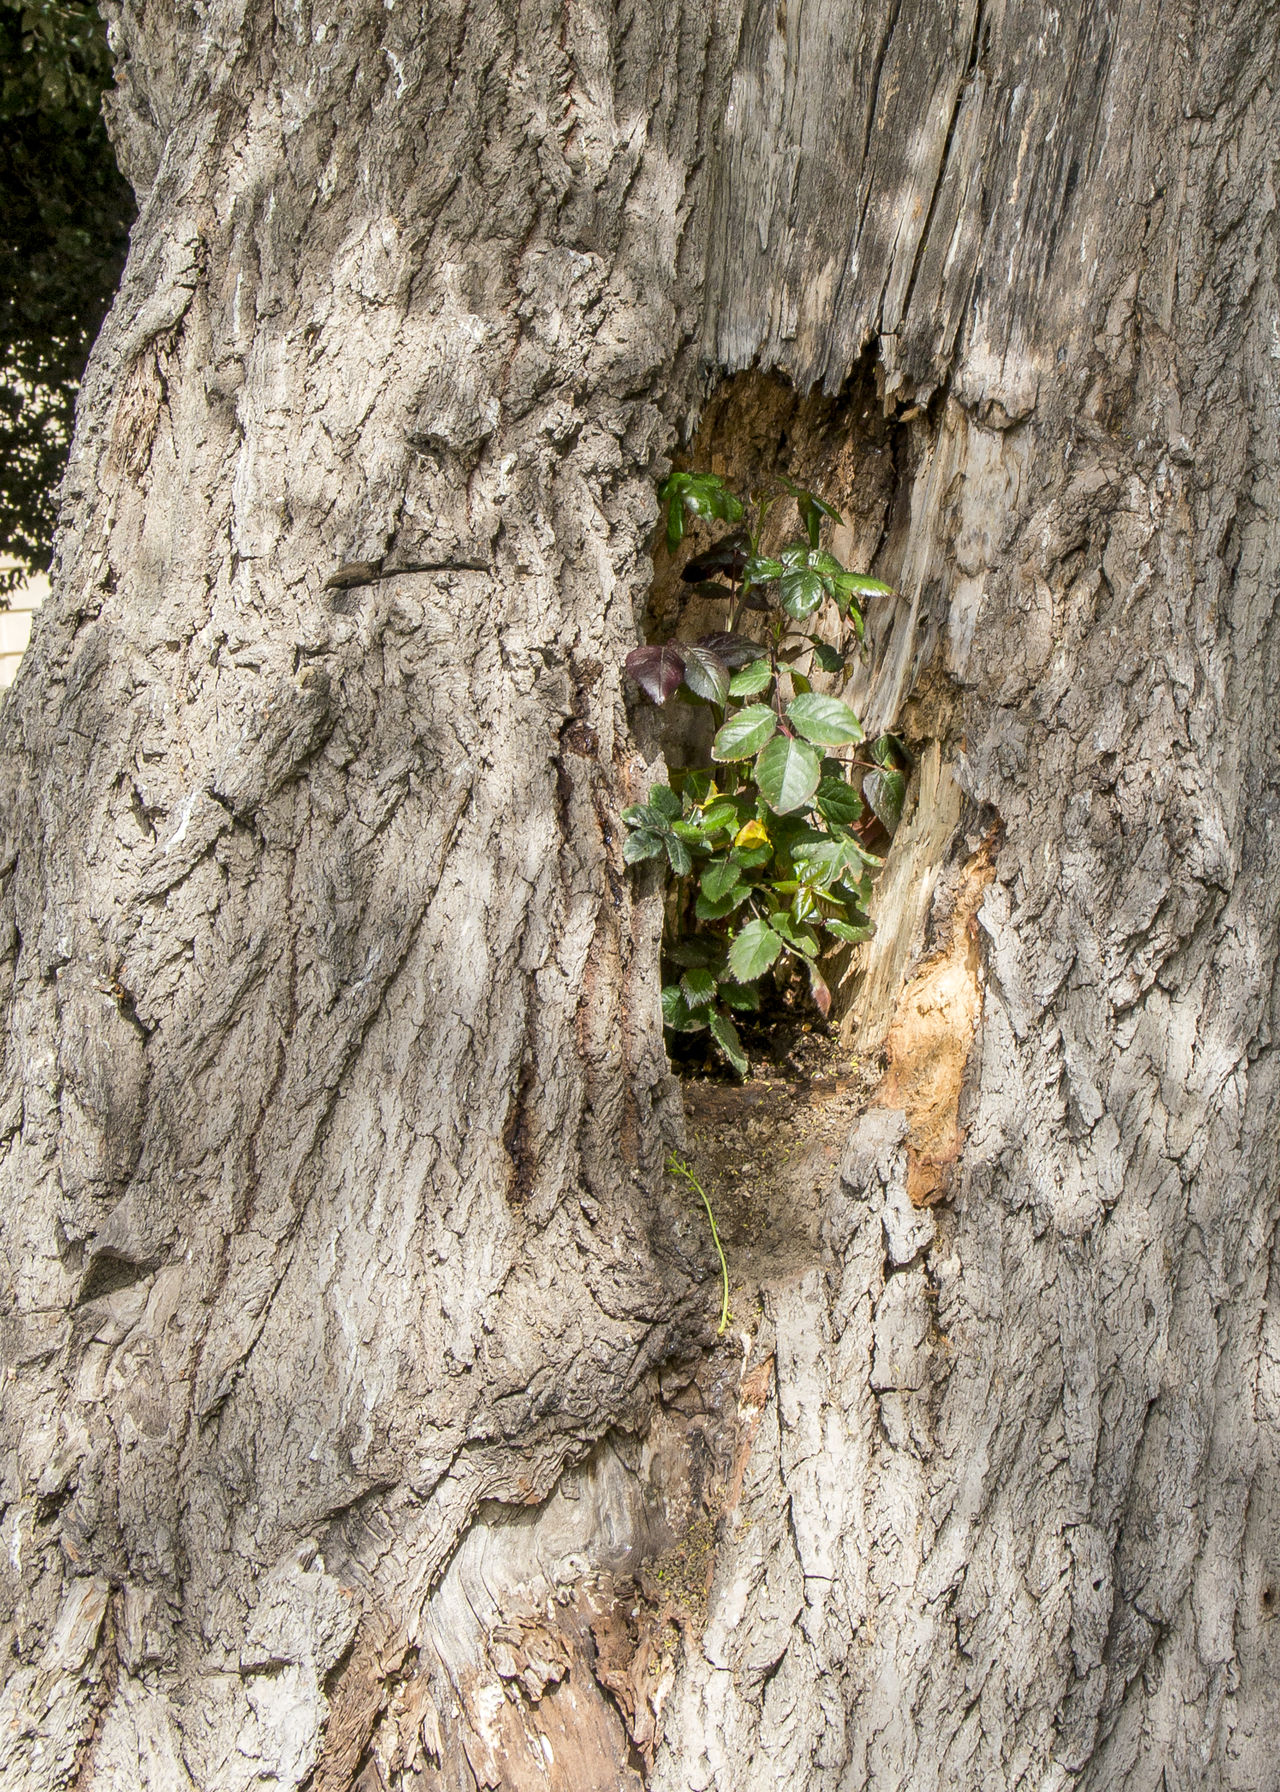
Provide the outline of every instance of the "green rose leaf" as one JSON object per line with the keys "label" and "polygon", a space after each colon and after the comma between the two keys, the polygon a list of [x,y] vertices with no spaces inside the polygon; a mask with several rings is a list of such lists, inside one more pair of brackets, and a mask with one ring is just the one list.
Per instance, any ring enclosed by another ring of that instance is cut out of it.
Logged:
{"label": "green rose leaf", "polygon": [[842,571],[832,575],[832,582],[838,593],[848,596],[859,595],[873,596],[892,595],[894,588],[882,582],[861,574]]}
{"label": "green rose leaf", "polygon": [[838,512],[817,495],[784,479],[782,483],[796,500],[813,548],[817,548],[822,517],[827,517],[840,524],[841,519]]}
{"label": "green rose leaf", "polygon": [[796,697],[787,708],[787,715],[794,727],[810,741],[818,745],[831,746],[860,741],[864,732],[860,722],[850,707],[840,699],[807,691]]}
{"label": "green rose leaf", "polygon": [[863,792],[870,807],[890,834],[894,833],[900,821],[906,792],[906,779],[902,772],[891,767],[866,774],[863,780]]}
{"label": "green rose leaf", "polygon": [[669,551],[674,552],[683,538],[686,512],[706,519],[717,518],[727,521],[735,521],[742,516],[743,506],[719,475],[676,470],[659,487],[659,499],[668,505],[666,538]]}
{"label": "green rose leaf", "polygon": [[729,670],[725,662],[709,649],[687,643],[682,645],[681,650],[685,664],[684,683],[696,695],[723,708],[728,696],[730,681]]}
{"label": "green rose leaf", "polygon": [[759,1010],[761,1002],[759,990],[755,985],[741,985],[727,983],[721,985],[720,994],[722,1001],[728,1006],[738,1011],[755,1012]]}
{"label": "green rose leaf", "polygon": [[814,569],[807,567],[799,567],[784,574],[779,585],[779,597],[783,610],[796,620],[803,620],[819,608],[827,592],[827,587],[821,575]]}
{"label": "green rose leaf", "polygon": [[707,867],[701,878],[701,890],[710,899],[714,901],[726,896],[741,880],[740,868],[731,860],[719,860]]}
{"label": "green rose leaf", "polygon": [[649,807],[659,815],[670,821],[681,815],[683,806],[681,799],[668,785],[658,784],[651,788],[648,799]]}
{"label": "green rose leaf", "polygon": [[766,659],[758,659],[734,674],[729,686],[729,694],[734,697],[744,697],[756,695],[765,689],[771,681],[772,673],[769,663]]}
{"label": "green rose leaf", "polygon": [[754,919],[746,924],[731,943],[728,958],[729,969],[738,983],[749,983],[761,976],[775,961],[782,949],[782,939],[764,920]]}
{"label": "green rose leaf", "polygon": [[764,705],[747,705],[729,718],[716,734],[712,749],[712,757],[718,762],[741,760],[754,756],[777,731],[777,719],[772,709]]}
{"label": "green rose leaf", "polygon": [[662,839],[643,829],[637,829],[628,835],[623,844],[623,861],[628,864],[635,864],[658,856],[663,851],[663,843]]}
{"label": "green rose leaf", "polygon": [[819,942],[812,928],[802,923],[798,923],[784,910],[771,916],[770,925],[789,947],[808,958],[816,956],[819,949]]}
{"label": "green rose leaf", "polygon": [[715,832],[730,827],[737,829],[739,819],[737,807],[730,801],[719,801],[712,804],[702,813],[701,824],[709,832]]}
{"label": "green rose leaf", "polygon": [[765,747],[756,761],[756,777],[758,786],[767,803],[779,814],[786,814],[807,804],[818,786],[820,774],[820,758],[815,749],[804,741],[777,735]]}
{"label": "green rose leaf", "polygon": [[675,1032],[693,1032],[703,1030],[706,1025],[705,1017],[694,1013],[689,1007],[679,986],[669,985],[662,988],[661,1001],[664,1025]]}
{"label": "green rose leaf", "polygon": [[798,866],[802,867],[806,881],[825,887],[830,885],[852,871],[859,871],[869,858],[853,840],[828,840],[798,845],[792,853]]}
{"label": "green rose leaf", "polygon": [[857,925],[837,919],[830,919],[825,922],[825,928],[839,939],[850,944],[859,944],[873,937],[875,930],[873,924]]}
{"label": "green rose leaf", "polygon": [[863,813],[863,803],[856,790],[841,777],[828,776],[821,779],[816,796],[816,806],[820,814],[829,824],[848,827],[857,821]]}
{"label": "green rose leaf", "polygon": [[712,966],[717,956],[716,949],[722,942],[694,937],[675,942],[664,948],[664,955],[675,963],[685,968]]}
{"label": "green rose leaf", "polygon": [[727,1060],[740,1077],[745,1077],[750,1065],[738,1031],[729,1014],[720,1009],[712,1009],[708,1016],[711,1033]]}
{"label": "green rose leaf", "polygon": [[694,1010],[712,1001],[716,993],[717,981],[711,970],[704,968],[694,968],[685,972],[681,979],[680,989],[690,1010]]}
{"label": "green rose leaf", "polygon": [[675,834],[666,836],[665,843],[669,863],[675,875],[681,877],[689,874],[692,868],[692,856],[689,846]]}
{"label": "green rose leaf", "polygon": [[695,913],[698,920],[717,920],[722,919],[734,911],[751,893],[751,886],[745,883],[739,883],[718,899],[711,899],[700,893],[695,904]]}
{"label": "green rose leaf", "polygon": [[834,674],[844,669],[845,663],[844,655],[824,641],[814,640],[813,645],[814,659],[820,668],[827,673]]}

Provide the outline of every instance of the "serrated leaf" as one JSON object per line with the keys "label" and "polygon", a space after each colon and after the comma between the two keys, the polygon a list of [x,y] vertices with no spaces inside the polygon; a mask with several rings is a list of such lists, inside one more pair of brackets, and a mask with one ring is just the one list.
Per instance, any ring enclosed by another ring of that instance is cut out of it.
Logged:
{"label": "serrated leaf", "polygon": [[785,573],[779,584],[779,600],[787,614],[798,620],[803,620],[819,608],[828,591],[819,572],[807,567],[800,567]]}
{"label": "serrated leaf", "polygon": [[635,864],[658,856],[663,850],[663,840],[643,829],[637,829],[629,834],[623,844],[623,859],[626,864]]}
{"label": "serrated leaf", "polygon": [[666,538],[669,551],[674,552],[684,536],[686,513],[706,518],[716,517],[728,521],[736,521],[742,516],[742,502],[732,493],[719,475],[675,470],[658,487],[659,501],[668,504]]}
{"label": "serrated leaf", "polygon": [[839,524],[841,520],[838,512],[822,499],[810,491],[783,479],[782,484],[796,500],[813,547],[817,547],[822,517],[827,517]]}
{"label": "serrated leaf", "polygon": [[832,583],[838,591],[846,595],[894,595],[894,588],[869,576],[841,570],[838,574],[832,574]]}
{"label": "serrated leaf", "polygon": [[892,768],[884,768],[868,773],[863,780],[863,792],[870,807],[890,834],[894,833],[900,821],[906,792],[906,779],[902,772]]}
{"label": "serrated leaf", "polygon": [[694,936],[664,947],[664,956],[686,969],[692,966],[705,967],[713,964],[719,955],[722,942]]}
{"label": "serrated leaf", "polygon": [[633,804],[622,810],[619,816],[623,823],[629,826],[642,826],[650,813],[647,805],[641,804]]}
{"label": "serrated leaf", "polygon": [[770,923],[773,929],[790,948],[806,957],[815,957],[819,949],[819,943],[816,935],[810,927],[803,923],[798,923],[785,911],[780,911],[770,917]]}
{"label": "serrated leaf", "polygon": [[685,675],[685,662],[681,653],[673,644],[638,647],[627,655],[624,664],[627,673],[656,704],[662,705],[675,693]]}
{"label": "serrated leaf", "polygon": [[873,937],[875,930],[873,924],[857,925],[833,918],[827,920],[824,924],[827,930],[841,940],[850,944],[860,944]]}
{"label": "serrated leaf", "polygon": [[745,1077],[749,1066],[749,1061],[736,1027],[728,1014],[721,1009],[712,1009],[708,1016],[711,1033],[731,1066],[741,1077]]}
{"label": "serrated leaf", "polygon": [[763,556],[751,556],[746,560],[743,570],[743,577],[746,582],[757,584],[770,582],[781,577],[785,569],[781,561]]}
{"label": "serrated leaf", "polygon": [[820,775],[820,756],[805,741],[778,735],[768,743],[758,757],[755,768],[757,785],[766,802],[779,814],[787,814],[807,804],[817,788]]}
{"label": "serrated leaf", "polygon": [[756,704],[747,706],[728,718],[715,737],[712,748],[712,758],[719,762],[742,760],[754,756],[777,731],[777,716],[768,706]]}
{"label": "serrated leaf", "polygon": [[870,746],[870,758],[879,765],[888,769],[897,769],[896,753],[902,753],[905,757],[905,751],[897,737],[890,733],[881,733]]}
{"label": "serrated leaf", "polygon": [[702,891],[711,901],[716,901],[725,896],[741,881],[740,867],[730,859],[716,861],[707,867],[702,874],[700,885]]}
{"label": "serrated leaf", "polygon": [[738,1011],[757,1012],[760,1007],[760,991],[753,985],[744,985],[725,983],[720,986],[720,998],[726,1005]]}
{"label": "serrated leaf", "polygon": [[694,694],[721,707],[725,704],[729,693],[730,675],[728,665],[713,652],[695,644],[683,644],[682,651],[685,663],[684,682]]}
{"label": "serrated leaf", "polygon": [[671,831],[695,851],[710,851],[710,842],[704,829],[700,825],[680,819],[671,822]]}
{"label": "serrated leaf", "polygon": [[788,721],[808,740],[818,745],[831,746],[860,741],[863,737],[862,725],[852,709],[839,698],[807,692],[796,697],[787,708]]}
{"label": "serrated leaf", "polygon": [[818,842],[827,840],[827,831],[816,826],[802,815],[787,815],[774,820],[770,828],[771,838],[784,852],[789,853],[804,846],[808,842]]}
{"label": "serrated leaf", "polygon": [[773,676],[769,662],[765,659],[758,659],[734,674],[729,686],[729,694],[734,697],[745,697],[757,695],[767,687]]}
{"label": "serrated leaf", "polygon": [[700,637],[696,645],[713,653],[731,669],[735,670],[758,657],[761,651],[760,644],[741,634],[723,631],[716,631]]}
{"label": "serrated leaf", "polygon": [[782,939],[764,920],[756,918],[747,923],[734,939],[729,949],[728,964],[733,977],[740,983],[751,983],[774,963],[782,949]]}
{"label": "serrated leaf", "polygon": [[655,784],[648,793],[648,806],[658,815],[672,821],[681,815],[683,806],[681,798],[670,786],[663,784]]}
{"label": "serrated leaf", "polygon": [[672,871],[677,876],[687,876],[692,868],[692,856],[689,846],[676,835],[672,834],[667,836],[664,842]]}
{"label": "serrated leaf", "polygon": [[662,988],[661,999],[664,1025],[675,1032],[696,1032],[704,1029],[707,1023],[701,1015],[696,1015],[690,1010],[679,986],[669,985]]}
{"label": "serrated leaf", "polygon": [[767,842],[762,845],[735,848],[734,855],[737,861],[745,868],[758,868],[768,863],[774,856],[773,846]]}
{"label": "serrated leaf", "polygon": [[694,1010],[712,1001],[716,993],[717,981],[711,970],[704,968],[690,968],[681,978],[680,989],[690,1010]]}
{"label": "serrated leaf", "polygon": [[736,828],[738,821],[738,810],[735,804],[729,801],[711,804],[702,814],[701,819],[703,827],[713,833],[728,827]]}
{"label": "serrated leaf", "polygon": [[863,814],[863,804],[856,790],[841,777],[828,776],[821,778],[815,800],[819,814],[830,824],[841,826],[852,826]]}
{"label": "serrated leaf", "polygon": [[813,651],[815,660],[821,669],[831,675],[844,669],[845,663],[844,655],[824,641],[817,640],[813,641]]}
{"label": "serrated leaf", "polygon": [[867,857],[855,841],[827,839],[798,845],[793,850],[793,857],[798,867],[802,869],[806,881],[824,887],[830,886],[852,870],[859,870],[867,861]]}
{"label": "serrated leaf", "polygon": [[751,893],[751,886],[745,883],[739,883],[718,899],[711,899],[700,893],[695,902],[695,914],[698,920],[717,920],[725,918],[741,905]]}

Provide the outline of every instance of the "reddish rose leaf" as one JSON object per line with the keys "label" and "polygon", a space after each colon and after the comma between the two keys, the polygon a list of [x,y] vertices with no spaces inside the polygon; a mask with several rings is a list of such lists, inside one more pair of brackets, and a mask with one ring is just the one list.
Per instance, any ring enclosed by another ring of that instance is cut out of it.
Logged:
{"label": "reddish rose leaf", "polygon": [[733,671],[761,657],[765,651],[760,644],[740,634],[724,632],[714,632],[699,638],[697,645],[714,654]]}
{"label": "reddish rose leaf", "polygon": [[677,690],[685,675],[685,662],[683,656],[672,643],[637,648],[627,655],[625,665],[626,672],[655,703],[661,705]]}

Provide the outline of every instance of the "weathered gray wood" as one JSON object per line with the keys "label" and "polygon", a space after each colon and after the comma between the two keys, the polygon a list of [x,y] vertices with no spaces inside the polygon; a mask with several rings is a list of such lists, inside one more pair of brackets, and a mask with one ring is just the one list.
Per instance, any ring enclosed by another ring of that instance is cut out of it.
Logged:
{"label": "weathered gray wood", "polygon": [[[1273,1042],[1280,345],[1276,333],[1277,15],[1264,5],[894,3],[472,4],[173,8],[132,0],[113,20],[123,84],[112,118],[143,203],[125,282],[86,381],[52,597],[3,718],[5,1003],[0,1781],[15,1788],[451,1787],[871,1788],[1262,1788],[1275,1776],[1280,1348],[1271,1272],[1277,1203]],[[848,1142],[810,1249],[805,1232],[713,1350],[707,1239],[659,1166],[681,1123],[656,1017],[656,900],[621,868],[616,812],[649,775],[629,733],[619,666],[645,604],[655,471],[719,378],[754,364],[830,392],[875,378],[892,432],[851,405],[813,414],[793,452],[879,470],[850,537],[902,593],[876,620],[863,707],[942,741],[966,800],[894,996],[891,1075]],[[918,1059],[932,979],[946,978],[961,1045],[932,1084]],[[345,560],[458,566],[326,590]]]}

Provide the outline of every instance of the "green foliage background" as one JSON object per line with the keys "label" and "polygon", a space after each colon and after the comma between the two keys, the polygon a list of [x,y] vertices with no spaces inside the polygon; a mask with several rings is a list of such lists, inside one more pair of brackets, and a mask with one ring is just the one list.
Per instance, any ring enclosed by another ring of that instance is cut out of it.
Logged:
{"label": "green foliage background", "polygon": [[[120,173],[102,118],[101,100],[112,74],[104,25],[94,5],[84,0],[0,0],[0,549],[32,571],[46,567],[50,558],[57,488],[69,448],[75,397],[88,353],[118,283],[135,209],[131,191]],[[23,573],[0,573],[0,595],[12,589]]]}

